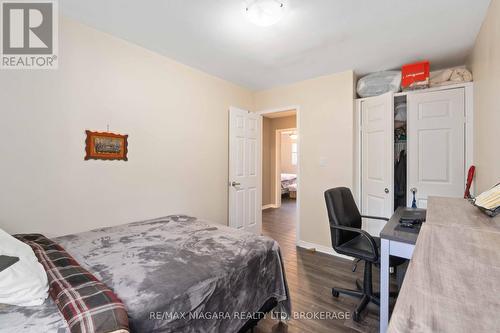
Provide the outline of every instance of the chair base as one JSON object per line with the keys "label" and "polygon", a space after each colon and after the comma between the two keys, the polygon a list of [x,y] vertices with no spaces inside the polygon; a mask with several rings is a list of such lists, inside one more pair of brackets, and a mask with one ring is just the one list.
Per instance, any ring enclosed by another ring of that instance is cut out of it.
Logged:
{"label": "chair base", "polygon": [[[332,288],[332,295],[337,298],[341,294],[361,299],[360,303],[358,304],[353,313],[353,319],[355,322],[359,322],[361,318],[361,313],[367,306],[370,302],[376,304],[374,305],[380,306],[380,294],[372,291],[372,273],[371,269],[372,264],[369,262],[365,262],[365,267],[363,283],[356,279],[356,284],[357,290],[353,290],[340,288]],[[390,292],[389,295],[391,297],[396,297],[398,293],[394,292]]]}
{"label": "chair base", "polygon": [[353,312],[353,319],[355,322],[359,322],[361,318],[361,313],[367,306],[371,302],[379,306],[380,302],[379,298],[374,295],[370,295],[366,294],[362,291],[357,290],[353,290],[338,288],[332,288],[332,295],[338,298],[339,294],[343,294],[361,299],[361,302],[357,306]]}

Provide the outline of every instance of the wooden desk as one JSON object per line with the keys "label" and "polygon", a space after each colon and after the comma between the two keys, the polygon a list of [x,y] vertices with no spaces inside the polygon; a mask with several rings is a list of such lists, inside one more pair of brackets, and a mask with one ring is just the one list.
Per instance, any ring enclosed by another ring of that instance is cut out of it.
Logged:
{"label": "wooden desk", "polygon": [[388,332],[500,332],[500,217],[492,218],[486,216],[464,199],[441,198],[431,197],[428,202],[427,219],[420,231],[410,263],[389,324]]}
{"label": "wooden desk", "polygon": [[467,200],[461,199],[455,199],[440,197],[431,197],[431,199],[428,203],[428,211],[429,209],[431,214],[427,219],[426,225],[440,225],[450,227],[467,228],[493,232],[500,233],[500,215],[494,218],[491,218],[487,216],[477,208],[472,206]]}

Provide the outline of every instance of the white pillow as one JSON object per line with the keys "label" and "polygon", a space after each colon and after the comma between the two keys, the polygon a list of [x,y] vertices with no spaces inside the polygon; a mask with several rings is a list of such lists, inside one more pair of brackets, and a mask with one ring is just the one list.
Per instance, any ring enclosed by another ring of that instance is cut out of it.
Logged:
{"label": "white pillow", "polygon": [[0,272],[0,303],[22,306],[28,306],[41,305],[48,296],[48,285],[47,276],[45,270],[38,260],[30,246],[22,242],[0,229],[0,255],[14,256],[19,257],[19,261],[4,270]]}

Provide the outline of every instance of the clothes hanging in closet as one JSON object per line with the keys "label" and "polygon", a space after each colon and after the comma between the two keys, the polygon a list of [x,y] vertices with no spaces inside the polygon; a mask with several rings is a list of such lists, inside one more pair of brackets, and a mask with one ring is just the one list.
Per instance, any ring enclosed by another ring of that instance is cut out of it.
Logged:
{"label": "clothes hanging in closet", "polygon": [[395,202],[394,203],[394,209],[401,206],[406,207],[406,186],[407,178],[406,180],[407,168],[407,159],[406,150],[401,150],[399,157],[395,164],[394,183],[395,187],[394,192],[395,193],[394,198]]}

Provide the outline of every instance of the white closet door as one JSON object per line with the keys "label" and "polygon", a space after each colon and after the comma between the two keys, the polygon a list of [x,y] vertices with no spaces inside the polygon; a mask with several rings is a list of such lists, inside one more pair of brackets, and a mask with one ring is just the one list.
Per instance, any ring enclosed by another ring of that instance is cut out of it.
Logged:
{"label": "white closet door", "polygon": [[409,189],[416,188],[417,207],[426,209],[428,196],[462,197],[464,192],[465,172],[465,96],[464,89],[453,89],[426,93],[417,93],[408,95],[408,181],[408,206],[412,204],[412,195]]}
{"label": "white closet door", "polygon": [[[383,217],[390,217],[393,213],[394,198],[393,195],[393,176],[394,172],[393,151],[394,122],[393,117],[393,95],[389,93],[381,96],[369,98],[361,102],[361,125],[362,147],[361,155],[362,159],[361,176],[362,180],[361,197],[361,210],[363,215],[367,215]],[[364,224],[363,229],[374,235],[378,235],[383,227],[385,223],[378,220],[371,220]]]}

